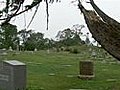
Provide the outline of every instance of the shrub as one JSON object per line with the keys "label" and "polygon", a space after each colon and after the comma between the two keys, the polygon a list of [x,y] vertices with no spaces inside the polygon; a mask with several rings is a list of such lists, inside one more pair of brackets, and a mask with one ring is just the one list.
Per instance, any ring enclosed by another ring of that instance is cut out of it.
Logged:
{"label": "shrub", "polygon": [[71,49],[70,52],[71,53],[78,54],[79,52],[77,48],[73,48],[75,49]]}
{"label": "shrub", "polygon": [[65,51],[71,51],[71,48],[67,48],[69,47],[65,48],[64,52]]}

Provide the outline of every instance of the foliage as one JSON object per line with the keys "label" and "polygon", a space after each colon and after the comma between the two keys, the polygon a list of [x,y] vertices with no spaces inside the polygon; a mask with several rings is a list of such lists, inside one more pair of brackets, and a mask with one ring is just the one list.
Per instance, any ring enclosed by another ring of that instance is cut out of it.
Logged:
{"label": "foliage", "polygon": [[56,37],[58,40],[62,40],[70,38],[72,38],[74,33],[69,29],[71,28],[67,28],[67,29],[62,30],[64,31],[59,31]]}
{"label": "foliage", "polygon": [[93,8],[96,11],[90,10],[86,10],[80,1],[81,0],[77,0],[79,1],[79,5],[78,5],[81,12],[83,13],[85,21],[88,27],[94,38],[107,52],[120,61],[120,36],[119,38],[120,34],[120,23],[118,22],[114,19],[110,17],[108,17],[110,16],[106,14],[95,4],[94,0],[90,0],[90,3]]}
{"label": "foliage", "polygon": [[0,48],[4,48],[8,49],[11,45],[12,48],[16,48],[17,43],[18,45],[17,31],[17,27],[16,26],[9,23],[5,23],[7,24],[4,24],[1,26],[0,33],[1,31],[0,36],[1,41],[0,44],[1,42],[1,47]]}
{"label": "foliage", "polygon": [[32,30],[27,30],[26,32],[26,29],[22,29],[24,30],[19,31],[18,34],[21,38],[21,40],[23,43],[24,44],[27,40],[28,36],[29,37],[32,32]]}
{"label": "foliage", "polygon": [[51,39],[51,40],[47,38],[44,38],[44,34],[39,32],[32,32],[32,30],[27,30],[29,31],[24,30],[20,30],[22,31],[19,31],[19,34],[21,38],[22,43],[23,41],[22,45],[24,49],[24,50],[28,50],[32,51],[36,49],[39,50],[41,50],[51,48],[53,47],[54,40]]}
{"label": "foliage", "polygon": [[8,23],[9,24],[5,23],[7,24],[3,24],[1,25],[0,36],[0,48],[4,48],[8,49],[11,45],[12,49],[23,50],[28,50],[32,51],[36,49],[39,50],[47,49],[56,48],[59,52],[60,48],[65,47],[77,45],[82,45],[86,43],[82,43],[85,41],[82,41],[78,33],[76,35],[76,31],[74,34],[74,30],[70,30],[69,28],[64,30],[60,33],[58,33],[58,37],[61,39],[59,41],[55,41],[52,39],[44,38],[44,34],[39,32],[33,32],[33,30],[28,30],[24,29],[18,32],[17,31],[17,27],[13,25]]}
{"label": "foliage", "polygon": [[[35,16],[38,9],[39,5],[42,1],[46,2],[46,6],[47,20],[47,26],[48,28],[48,24],[49,18],[48,20],[49,15],[48,10],[48,3],[51,3],[56,2],[54,1],[56,0],[36,0],[32,0],[32,3],[28,4],[26,4],[26,1],[28,0],[5,0],[0,2],[2,7],[1,6],[0,15],[0,19],[2,23],[7,23],[13,18],[16,16],[17,16],[35,7],[36,7],[35,14],[33,16],[31,21],[29,22],[31,23],[34,17]],[[59,2],[59,0],[57,0],[55,1],[58,2]]]}
{"label": "foliage", "polygon": [[76,48],[74,48],[70,50],[70,53],[77,54],[79,53],[78,49]]}
{"label": "foliage", "polygon": [[14,25],[7,23],[9,24],[4,24],[1,26],[0,33],[0,46],[1,50],[3,48],[9,49],[9,47],[12,47],[12,49],[17,49],[19,48],[21,50],[31,50],[33,51],[35,49],[39,50],[44,49],[52,48],[54,44],[54,40],[51,39],[51,40],[47,38],[44,38],[44,34],[39,32],[36,32],[38,33],[31,31],[33,30],[27,30],[25,29],[18,32],[17,31],[17,27]]}
{"label": "foliage", "polygon": [[[84,44],[80,37],[82,34],[81,29],[84,28],[84,25],[75,24],[77,25],[73,25],[72,29],[68,28],[63,30],[64,31],[59,31],[57,35],[56,36],[56,37],[58,41],[59,46],[61,47],[62,46],[72,46],[77,45]],[[59,44],[59,43],[60,43],[61,44]]]}
{"label": "foliage", "polygon": [[44,40],[43,36],[44,38],[44,34],[37,32],[39,33],[33,33],[30,35],[25,43],[25,49],[28,50],[34,50],[35,48],[39,50],[39,49],[43,49],[44,47],[44,42],[45,44]]}

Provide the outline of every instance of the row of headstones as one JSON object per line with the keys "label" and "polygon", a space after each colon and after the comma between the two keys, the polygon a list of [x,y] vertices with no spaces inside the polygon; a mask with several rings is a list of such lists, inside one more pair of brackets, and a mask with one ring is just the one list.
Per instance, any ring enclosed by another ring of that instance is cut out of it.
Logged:
{"label": "row of headstones", "polygon": [[[88,51],[91,53],[92,58],[93,57],[97,57],[99,52],[101,52],[99,48],[98,52],[95,52],[97,51],[91,48],[90,47]],[[10,48],[8,50],[4,49],[0,49],[0,55],[7,55],[7,51],[13,51],[12,47],[8,47]],[[36,47],[34,50],[34,51],[38,51]],[[48,48],[47,53],[49,53],[50,52]],[[105,52],[103,56],[102,54],[103,58],[106,54]],[[19,51],[18,49],[17,51]],[[99,53],[99,55],[100,55],[100,54]]]}
{"label": "row of headstones", "polygon": [[[10,48],[8,50],[4,49],[6,48],[0,49],[0,53],[2,53],[8,51],[13,51],[12,47],[8,47]],[[34,51],[38,51],[36,47],[34,50]],[[18,50],[20,49],[16,50],[16,51],[20,51]]]}

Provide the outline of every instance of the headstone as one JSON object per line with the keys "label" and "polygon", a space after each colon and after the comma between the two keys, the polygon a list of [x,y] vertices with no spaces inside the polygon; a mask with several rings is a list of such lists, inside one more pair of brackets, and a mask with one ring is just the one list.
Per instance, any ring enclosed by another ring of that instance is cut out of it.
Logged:
{"label": "headstone", "polygon": [[9,51],[13,51],[12,47],[10,45],[9,50]]}
{"label": "headstone", "polygon": [[80,61],[79,65],[80,67],[79,66],[80,70],[79,78],[84,79],[92,79],[94,76],[94,71],[93,62],[89,60],[85,61]]}
{"label": "headstone", "polygon": [[26,65],[23,63],[15,60],[12,60],[8,61],[4,61],[0,63],[0,89],[3,90],[25,90],[26,86]]}
{"label": "headstone", "polygon": [[35,48],[34,50],[36,53],[37,49],[37,48]]}
{"label": "headstone", "polygon": [[50,52],[49,48],[47,51],[48,55]]}
{"label": "headstone", "polygon": [[18,44],[16,50],[19,51],[19,46]]}
{"label": "headstone", "polygon": [[91,54],[91,56],[96,58],[97,54],[94,50],[93,50]]}
{"label": "headstone", "polygon": [[89,48],[89,52],[93,51],[92,50],[92,48]]}

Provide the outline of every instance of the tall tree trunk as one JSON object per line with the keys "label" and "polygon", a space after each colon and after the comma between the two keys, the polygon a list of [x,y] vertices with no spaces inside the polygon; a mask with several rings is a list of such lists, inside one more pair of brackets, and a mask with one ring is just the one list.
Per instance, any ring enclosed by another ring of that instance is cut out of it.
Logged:
{"label": "tall tree trunk", "polygon": [[99,16],[103,19],[103,21],[109,24],[113,25],[113,26],[118,28],[117,31],[118,32],[120,33],[120,23],[115,20],[114,19],[110,17],[106,14],[95,4],[93,0],[90,0],[90,3]]}
{"label": "tall tree trunk", "polygon": [[[95,8],[99,11],[95,11],[100,13],[98,15],[97,17],[97,15],[94,11],[90,10],[86,10],[79,1],[79,5],[78,5],[80,9],[84,16],[84,18],[89,29],[96,41],[98,41],[105,50],[113,56],[119,60],[120,60],[120,28],[119,28],[120,26],[118,26],[119,24],[119,23],[111,18],[104,13],[98,8],[96,8],[98,6],[95,6],[96,5],[92,2],[90,3],[94,4]],[[105,19],[100,19],[103,17]],[[117,22],[117,24],[115,23]]]}

